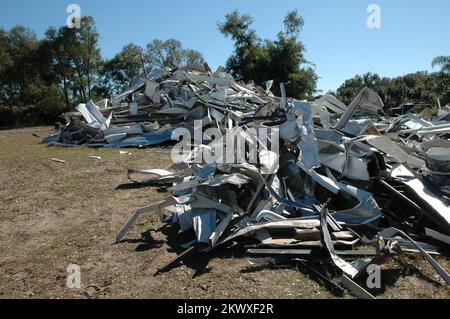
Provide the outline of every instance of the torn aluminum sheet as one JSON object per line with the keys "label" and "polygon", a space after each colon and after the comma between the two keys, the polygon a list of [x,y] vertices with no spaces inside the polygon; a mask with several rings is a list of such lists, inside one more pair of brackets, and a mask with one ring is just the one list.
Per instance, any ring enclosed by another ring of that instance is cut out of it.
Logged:
{"label": "torn aluminum sheet", "polygon": [[365,289],[359,285],[350,278],[344,274],[341,279],[342,284],[355,295],[362,299],[377,299]]}
{"label": "torn aluminum sheet", "polygon": [[[181,177],[181,174],[174,173],[166,170],[158,169],[141,170],[137,169],[127,168],[126,175],[127,179],[134,183],[139,184],[144,184],[149,185],[156,184],[154,185],[169,184],[174,184],[175,180]],[[135,180],[132,176],[135,175],[152,175],[157,177],[152,178],[141,181]]]}
{"label": "torn aluminum sheet", "polygon": [[322,238],[325,246],[330,254],[331,257],[335,265],[352,278],[356,276],[359,271],[350,264],[345,261],[337,255],[332,242],[328,227],[327,216],[328,218],[328,210],[325,206],[320,213],[320,218],[322,234]]}
{"label": "torn aluminum sheet", "polygon": [[324,107],[333,112],[337,114],[341,114],[345,112],[347,110],[347,106],[334,96],[331,94],[327,93],[327,94],[320,98],[314,101],[314,104],[318,105],[320,107]]}
{"label": "torn aluminum sheet", "polygon": [[305,166],[309,169],[320,167],[320,164],[318,148],[314,133],[311,105],[305,102],[295,101],[288,111],[288,121],[280,127],[280,137],[286,140],[289,140],[299,136],[295,133],[298,127],[300,140],[298,146],[301,152],[300,159]]}
{"label": "torn aluminum sheet", "polygon": [[370,119],[361,119],[357,120],[349,120],[345,126],[343,127],[341,131],[347,134],[352,136],[371,135],[380,135],[380,133],[374,124]]}
{"label": "torn aluminum sheet", "polygon": [[320,222],[318,218],[316,219],[292,219],[274,221],[261,223],[253,225],[249,225],[241,229],[237,230],[229,236],[224,238],[220,240],[220,244],[222,244],[243,236],[248,236],[260,230],[265,229],[265,230],[272,229],[288,229],[311,228],[315,228],[320,226]]}
{"label": "torn aluminum sheet", "polygon": [[373,114],[377,115],[379,110],[383,110],[384,104],[380,97],[373,91],[366,87],[361,90],[361,91],[355,98],[351,103],[347,110],[342,116],[334,127],[334,129],[340,130],[344,128],[347,123],[358,110],[369,112]]}
{"label": "torn aluminum sheet", "polygon": [[431,147],[426,153],[426,159],[427,167],[432,171],[436,172],[440,172],[446,174],[450,173],[450,149],[441,147]]}
{"label": "torn aluminum sheet", "polygon": [[294,102],[294,107],[296,115],[301,118],[301,122],[297,118],[297,124],[301,132],[300,137],[301,139],[298,145],[301,151],[301,159],[303,164],[306,168],[311,169],[315,168],[320,167],[320,164],[318,148],[314,133],[312,117],[311,109],[311,105],[309,103],[299,102]]}
{"label": "torn aluminum sheet", "polygon": [[320,160],[321,164],[333,170],[350,179],[356,180],[369,181],[370,177],[368,167],[369,160],[360,155],[356,154],[351,150],[352,142],[345,144],[343,152],[340,144],[339,147],[320,139],[319,144]]}
{"label": "torn aluminum sheet", "polygon": [[231,184],[240,187],[245,184],[249,182],[250,178],[244,175],[237,173],[235,173],[231,175],[223,174],[225,175],[216,175],[206,183],[208,185],[212,187],[216,187],[225,184]]}
{"label": "torn aluminum sheet", "polygon": [[145,213],[153,212],[153,211],[162,209],[163,208],[175,205],[178,202],[172,197],[169,198],[163,201],[153,204],[137,209],[136,209],[127,221],[121,228],[118,233],[116,237],[116,243],[120,242],[123,238],[127,232],[130,227],[132,226],[139,216]]}
{"label": "torn aluminum sheet", "polygon": [[420,251],[420,252],[436,271],[444,280],[447,285],[450,285],[450,276],[432,257],[419,245],[405,233],[403,231],[393,228],[388,228],[390,229],[386,229],[379,233],[379,236],[383,238],[391,238],[396,235],[399,234],[403,237],[405,238],[412,243],[414,247]]}
{"label": "torn aluminum sheet", "polygon": [[411,156],[404,151],[390,139],[384,136],[368,136],[363,139],[371,145],[381,151],[396,159],[401,163],[405,162],[409,165],[414,168],[420,169],[424,166],[425,162],[419,158]]}
{"label": "torn aluminum sheet", "polygon": [[428,236],[439,241],[444,243],[448,245],[450,245],[450,236],[445,235],[431,229],[427,228],[425,228],[426,237],[427,236]]}
{"label": "torn aluminum sheet", "polygon": [[116,148],[121,147],[119,148],[130,147],[142,147],[155,145],[159,145],[163,143],[172,141],[172,130],[167,130],[160,132],[152,132],[141,134],[141,135],[123,139],[121,140],[112,142],[103,146],[106,148]]}
{"label": "torn aluminum sheet", "polygon": [[146,81],[147,80],[155,80],[163,75],[164,71],[159,69],[155,69],[150,72],[151,73],[144,74],[140,74],[138,78],[131,83],[129,89],[117,96],[113,97],[111,101],[112,105],[117,105],[125,98],[136,91],[143,87],[145,87]]}
{"label": "torn aluminum sheet", "polygon": [[95,105],[99,107],[101,109],[106,109],[108,108],[108,104],[109,100],[107,99],[102,99],[102,100],[95,102]]}
{"label": "torn aluminum sheet", "polygon": [[446,234],[450,234],[450,207],[445,203],[434,193],[428,188],[408,169],[403,165],[398,165],[391,170],[390,175],[398,181],[404,184],[412,193],[416,195],[415,201],[419,201],[419,206],[423,208],[423,213],[432,221],[436,224],[436,226]]}
{"label": "torn aluminum sheet", "polygon": [[359,203],[356,207],[340,211],[330,213],[336,220],[350,226],[353,225],[362,225],[370,223],[382,217],[382,214],[379,207],[372,194],[347,184],[341,182],[335,181],[312,170],[307,170],[302,167],[302,169],[314,179],[318,183],[323,187],[335,194],[343,192],[353,197],[359,201]]}
{"label": "torn aluminum sheet", "polygon": [[193,222],[193,227],[196,234],[198,243],[204,243],[209,244],[210,238],[214,231],[216,227],[216,211],[213,209],[193,209],[192,211],[195,216],[192,220]]}
{"label": "torn aluminum sheet", "polygon": [[398,131],[402,134],[408,134],[408,130],[412,130],[411,133],[419,130],[423,128],[434,126],[431,122],[425,120],[414,114],[407,114],[398,118],[392,123],[389,126],[386,130],[386,132],[394,132]]}
{"label": "torn aluminum sheet", "polygon": [[95,105],[92,101],[87,102],[89,103],[83,104],[79,104],[76,108],[83,116],[87,123],[88,124],[94,127],[99,128],[107,128],[111,119],[107,120],[99,110],[99,107]]}

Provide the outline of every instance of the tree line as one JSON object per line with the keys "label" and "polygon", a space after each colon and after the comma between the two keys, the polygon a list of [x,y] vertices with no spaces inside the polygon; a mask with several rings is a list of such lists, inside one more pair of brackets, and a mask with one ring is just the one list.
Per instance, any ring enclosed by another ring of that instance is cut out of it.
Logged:
{"label": "tree line", "polygon": [[418,112],[425,107],[436,110],[441,106],[450,104],[450,56],[439,56],[432,61],[432,67],[440,67],[439,71],[433,72],[420,71],[413,73],[391,78],[385,77],[381,77],[376,73],[369,72],[361,75],[357,75],[352,78],[345,81],[335,92],[336,96],[343,102],[348,105],[361,89],[366,86],[378,93],[384,102],[386,108],[395,107],[405,103],[411,103],[416,104]]}
{"label": "tree line", "polygon": [[[174,68],[190,64],[201,64],[205,62],[201,53],[195,50],[184,48],[181,42],[175,39],[162,40],[154,39],[144,47],[131,43],[124,46],[120,52],[110,59],[103,58],[98,43],[99,37],[93,17],[86,16],[81,18],[81,28],[50,27],[42,39],[38,39],[35,33],[25,26],[17,26],[7,30],[0,28],[0,127],[22,125],[51,124],[59,120],[59,114],[72,110],[79,103],[111,97],[125,89],[144,70],[155,68]],[[226,15],[223,21],[217,23],[218,31],[234,42],[234,51],[226,62],[225,71],[239,80],[252,81],[263,86],[267,80],[274,80],[273,92],[279,95],[279,83],[285,83],[287,95],[299,99],[313,99],[317,93],[317,77],[314,64],[305,59],[305,47],[300,38],[304,20],[294,9],[285,16],[283,28],[274,40],[260,38],[252,27],[254,21],[251,16],[234,11]],[[407,98],[416,101],[434,101],[439,97],[444,104],[449,102],[449,57],[439,57],[433,63],[442,66],[442,71],[429,74],[423,72],[392,79],[383,78],[370,73],[347,80],[335,93],[347,104],[362,86],[368,86],[376,90],[389,104],[396,105]]]}
{"label": "tree line", "polygon": [[93,18],[87,16],[81,18],[81,29],[64,26],[59,28],[51,27],[47,30],[43,39],[38,39],[33,31],[24,26],[17,26],[9,30],[0,29],[0,126],[47,124],[55,123],[62,112],[70,111],[79,103],[106,98],[123,90],[144,68],[165,67],[173,67],[180,64],[203,63],[202,55],[198,51],[183,48],[179,41],[172,39],[166,41],[152,40],[145,49],[133,44],[128,44],[116,55],[111,59],[103,59],[98,45],[99,36]]}

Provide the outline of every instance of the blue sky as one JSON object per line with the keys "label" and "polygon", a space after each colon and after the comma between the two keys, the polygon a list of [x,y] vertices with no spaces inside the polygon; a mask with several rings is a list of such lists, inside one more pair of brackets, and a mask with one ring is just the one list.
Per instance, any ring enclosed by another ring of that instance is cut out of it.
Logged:
{"label": "blue sky", "polygon": [[[315,64],[319,77],[318,88],[325,91],[336,88],[346,79],[366,71],[376,72],[383,76],[396,76],[420,70],[431,70],[431,60],[438,55],[450,55],[450,0],[280,0],[276,1],[254,0],[192,0],[188,1],[174,0],[124,0],[0,0],[0,26],[8,29],[17,24],[22,24],[34,29],[40,38],[49,26],[60,26],[64,24],[68,15],[65,8],[72,3],[79,4],[83,15],[94,16],[100,36],[100,47],[104,57],[110,58],[126,44],[131,42],[144,46],[154,38],[175,38],[181,40],[184,46],[201,51],[212,68],[223,65],[233,50],[233,43],[218,32],[216,23],[224,18],[225,14],[235,9],[253,16],[255,20],[254,27],[260,37],[274,39],[282,27],[283,18],[289,10],[297,9],[306,22],[300,37],[307,49],[306,58]],[[369,29],[366,24],[368,4],[377,3],[381,9],[381,29]]]}

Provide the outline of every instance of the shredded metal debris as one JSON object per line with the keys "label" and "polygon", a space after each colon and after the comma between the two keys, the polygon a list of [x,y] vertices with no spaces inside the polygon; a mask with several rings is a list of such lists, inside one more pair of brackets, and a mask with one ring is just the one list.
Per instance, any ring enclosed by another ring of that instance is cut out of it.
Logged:
{"label": "shredded metal debris", "polygon": [[[132,183],[147,186],[168,186],[172,194],[163,201],[136,209],[117,234],[116,243],[120,242],[140,215],[165,210],[162,221],[178,225],[182,232],[192,232],[192,241],[182,246],[187,250],[157,272],[168,271],[193,254],[209,252],[219,246],[245,237],[255,240],[256,245],[247,250],[250,255],[288,256],[292,262],[302,257],[301,266],[334,290],[342,290],[318,264],[326,263],[341,273],[341,284],[359,297],[374,298],[371,292],[362,287],[361,280],[368,276],[367,269],[372,264],[386,265],[394,256],[409,253],[422,254],[448,286],[450,275],[430,256],[438,256],[449,245],[450,225],[450,121],[446,113],[431,122],[412,114],[396,117],[386,115],[382,99],[370,89],[364,88],[348,107],[330,93],[311,103],[287,98],[281,85],[282,98],[271,94],[272,81],[267,82],[266,88],[237,82],[219,71],[212,73],[207,66],[192,65],[174,70],[156,70],[135,80],[127,91],[111,100],[112,107],[108,107],[108,101],[78,105],[78,114],[65,114],[68,124],[60,129],[59,133],[44,140],[49,145],[79,145],[97,147],[143,147],[173,143],[173,137],[180,128],[192,132],[193,140],[185,141],[190,151],[182,156],[184,171],[148,170],[127,169],[127,176]],[[213,127],[225,135],[229,130],[247,143],[243,151],[245,161],[224,161],[224,157],[239,151],[235,143],[223,138],[204,138],[195,134],[195,120],[201,120],[203,131]],[[257,133],[270,128],[278,133],[277,137],[269,136],[269,146],[263,147]],[[215,160],[207,162],[199,153],[214,150]],[[217,146],[225,147],[218,161]],[[150,177],[140,181],[134,176],[144,174]],[[278,155],[271,151],[274,147],[279,149]]]}

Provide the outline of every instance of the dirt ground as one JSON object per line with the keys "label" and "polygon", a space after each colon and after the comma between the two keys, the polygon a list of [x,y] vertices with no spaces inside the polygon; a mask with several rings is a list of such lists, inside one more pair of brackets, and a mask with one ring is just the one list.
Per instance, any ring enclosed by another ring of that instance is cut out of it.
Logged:
{"label": "dirt ground", "polygon": [[[170,169],[172,163],[166,151],[155,149],[140,150],[128,149],[132,154],[120,154],[118,149],[57,148],[44,146],[33,133],[43,137],[51,133],[51,128],[43,127],[0,131],[0,298],[336,298],[329,291],[292,265],[287,267],[270,267],[248,256],[239,248],[223,248],[210,255],[198,255],[186,264],[159,276],[152,275],[181,251],[175,247],[183,240],[174,227],[164,227],[157,214],[142,216],[120,244],[112,245],[116,232],[134,209],[164,198],[169,195],[152,188],[132,189],[118,189],[118,186],[126,182],[125,167]],[[411,270],[401,273],[378,298],[450,298],[450,290],[439,283],[439,279],[421,257],[410,260]],[[81,289],[69,289],[66,285],[67,266],[74,263],[81,267]],[[446,270],[450,270],[448,257],[437,259]],[[51,158],[63,159],[66,163],[54,162]],[[345,293],[343,298],[352,298],[351,294]],[[101,161],[88,156],[101,156]]]}

